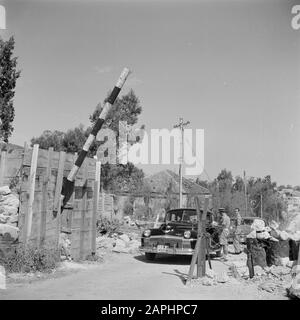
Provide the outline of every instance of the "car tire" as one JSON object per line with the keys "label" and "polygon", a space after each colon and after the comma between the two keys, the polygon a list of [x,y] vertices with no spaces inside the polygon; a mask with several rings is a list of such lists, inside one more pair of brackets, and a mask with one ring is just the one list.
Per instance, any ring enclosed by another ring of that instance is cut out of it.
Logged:
{"label": "car tire", "polygon": [[155,259],[156,255],[156,253],[146,252],[145,255],[146,260],[151,261],[153,261]]}
{"label": "car tire", "polygon": [[217,250],[219,251],[216,251],[216,257],[221,257],[222,253],[221,250]]}

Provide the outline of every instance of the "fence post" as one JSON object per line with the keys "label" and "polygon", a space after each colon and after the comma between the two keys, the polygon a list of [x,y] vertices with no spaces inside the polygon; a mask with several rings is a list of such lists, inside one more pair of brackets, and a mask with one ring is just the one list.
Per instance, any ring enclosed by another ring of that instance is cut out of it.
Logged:
{"label": "fence post", "polygon": [[42,194],[42,203],[41,214],[39,236],[38,246],[41,247],[44,243],[46,232],[46,222],[48,206],[48,188],[50,179],[51,171],[51,162],[53,151],[53,147],[48,148],[48,155],[46,171],[44,177],[43,181]]}
{"label": "fence post", "polygon": [[[206,221],[208,205],[208,198],[205,198],[204,209],[201,215],[201,213],[200,213],[201,219],[200,224],[198,224],[198,233],[200,241],[197,266],[197,277],[204,277],[206,272],[206,254],[207,250],[205,232],[206,234]],[[200,202],[198,197],[195,198],[196,202],[196,206],[197,212],[200,211]]]}
{"label": "fence post", "polygon": [[63,181],[64,168],[66,152],[61,151],[59,155],[59,160],[57,176],[55,191],[54,200],[54,205],[57,209],[56,214],[56,235],[57,247],[59,247],[59,240],[61,229],[61,203],[62,205],[61,198],[61,192]]}
{"label": "fence post", "polygon": [[27,214],[25,218],[25,245],[29,241],[31,233],[32,224],[33,208],[34,197],[35,189],[35,181],[37,165],[38,155],[39,145],[35,144],[33,147],[31,162],[30,172],[29,181],[29,198],[28,203]]}
{"label": "fence post", "polygon": [[105,194],[103,190],[102,191],[102,195],[101,193],[102,197],[101,205],[102,209],[102,214],[101,218],[103,218],[105,215],[104,211],[105,213]]}
{"label": "fence post", "polygon": [[205,198],[205,204],[204,209],[201,213],[200,201],[198,197],[195,197],[195,205],[197,213],[198,226],[197,235],[197,239],[190,267],[186,284],[190,283],[190,282],[193,277],[194,269],[197,262],[197,278],[205,276],[206,260],[206,250],[207,252],[205,235],[206,229],[206,220],[208,205],[208,198]]}
{"label": "fence post", "polygon": [[96,228],[97,220],[98,209],[99,197],[100,186],[101,166],[101,162],[97,160],[96,165],[96,169],[94,185],[94,193],[93,206],[92,225],[91,245],[91,250],[92,254],[96,254],[96,240],[97,232]]}
{"label": "fence post", "polygon": [[[69,202],[71,206],[71,210],[68,210],[67,223],[68,229],[72,234],[72,227],[73,211],[74,207],[75,193],[75,188],[74,186],[74,191],[71,196]],[[73,166],[75,162],[77,157],[77,152],[75,152],[73,158],[73,162],[72,160]],[[75,181],[74,184],[75,186]]]}
{"label": "fence post", "polygon": [[85,228],[86,222],[85,222],[87,199],[87,182],[88,172],[88,168],[87,164],[85,164],[84,171],[84,184],[82,187],[82,195],[81,212],[80,231],[79,254],[79,258],[80,260],[84,258],[84,252],[85,254],[84,246],[85,238],[86,226]]}

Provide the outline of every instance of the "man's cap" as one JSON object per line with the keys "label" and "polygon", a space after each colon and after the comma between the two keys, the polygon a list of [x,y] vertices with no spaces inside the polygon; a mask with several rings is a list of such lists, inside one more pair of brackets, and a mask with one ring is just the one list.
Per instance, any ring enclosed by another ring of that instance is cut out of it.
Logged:
{"label": "man's cap", "polygon": [[219,208],[219,210],[218,208],[219,212],[225,212],[225,208]]}

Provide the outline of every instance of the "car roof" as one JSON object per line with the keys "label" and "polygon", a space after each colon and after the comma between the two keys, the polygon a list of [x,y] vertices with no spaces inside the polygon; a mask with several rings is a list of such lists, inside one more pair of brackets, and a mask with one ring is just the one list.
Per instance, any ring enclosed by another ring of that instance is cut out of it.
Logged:
{"label": "car roof", "polygon": [[[182,210],[183,212],[184,210],[195,211],[196,213],[196,209],[194,208],[178,208],[174,209],[171,209],[167,211],[167,213],[170,212],[174,211],[178,211]],[[207,210],[207,213],[212,213],[212,212],[211,210]],[[201,208],[199,209],[202,211],[205,209]]]}

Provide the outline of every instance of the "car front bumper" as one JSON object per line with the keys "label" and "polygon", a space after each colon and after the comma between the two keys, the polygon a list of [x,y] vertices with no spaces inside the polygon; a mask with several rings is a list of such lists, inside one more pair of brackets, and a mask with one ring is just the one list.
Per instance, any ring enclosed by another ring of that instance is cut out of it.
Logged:
{"label": "car front bumper", "polygon": [[156,247],[144,247],[140,246],[139,248],[140,252],[149,253],[158,253],[162,254],[179,255],[193,255],[194,251],[194,249],[190,249],[172,248],[159,249]]}

